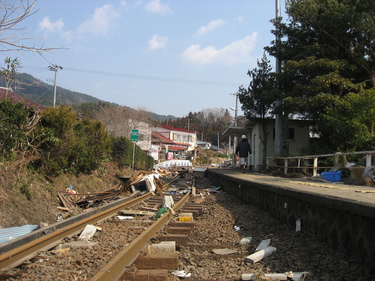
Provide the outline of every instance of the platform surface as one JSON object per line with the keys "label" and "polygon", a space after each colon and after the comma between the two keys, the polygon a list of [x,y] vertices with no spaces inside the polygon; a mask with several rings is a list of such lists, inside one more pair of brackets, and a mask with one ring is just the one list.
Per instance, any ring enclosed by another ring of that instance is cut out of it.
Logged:
{"label": "platform surface", "polygon": [[322,179],[309,177],[303,178],[290,178],[273,176],[251,171],[246,171],[246,173],[242,173],[242,171],[238,169],[209,169],[208,172],[216,173],[224,176],[251,182],[258,183],[295,190],[300,192],[317,194],[325,196],[340,198],[344,200],[353,201],[365,205],[375,207],[375,187],[367,186],[365,184],[359,185],[346,184],[342,182],[329,182]]}

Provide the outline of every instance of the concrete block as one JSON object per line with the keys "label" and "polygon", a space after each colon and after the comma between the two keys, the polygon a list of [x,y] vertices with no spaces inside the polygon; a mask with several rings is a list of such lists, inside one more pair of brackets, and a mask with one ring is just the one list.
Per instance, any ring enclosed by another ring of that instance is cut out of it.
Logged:
{"label": "concrete block", "polygon": [[152,244],[148,246],[148,253],[151,254],[156,254],[160,255],[167,254],[175,254],[176,250],[176,242],[174,241],[164,241],[164,242],[157,244]]}
{"label": "concrete block", "polygon": [[69,248],[91,248],[96,245],[97,245],[97,242],[78,241],[77,241],[72,241],[74,242],[60,244],[57,246],[56,246],[55,250],[59,250]]}
{"label": "concrete block", "polygon": [[178,217],[178,220],[181,221],[185,221],[192,222],[193,220],[193,214],[191,213],[180,213]]}

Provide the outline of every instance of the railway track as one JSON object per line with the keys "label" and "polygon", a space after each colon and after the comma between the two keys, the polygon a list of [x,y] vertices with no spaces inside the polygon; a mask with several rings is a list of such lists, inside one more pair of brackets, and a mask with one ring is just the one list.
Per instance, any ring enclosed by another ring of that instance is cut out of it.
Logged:
{"label": "railway track", "polygon": [[[185,194],[172,194],[167,189],[164,195],[155,197],[146,195],[138,202],[132,205],[133,198],[127,200],[129,205],[123,205],[112,214],[105,215],[96,222],[89,222],[99,229],[90,241],[76,245],[79,231],[59,240],[59,246],[45,250],[37,251],[36,256],[25,261],[14,269],[0,275],[0,280],[52,280],[57,281],[116,280],[137,281],[150,280],[175,281],[181,279],[174,274],[189,274],[189,281],[285,280],[279,277],[286,273],[310,272],[302,278],[286,280],[357,280],[365,281],[373,280],[373,271],[355,263],[346,257],[342,256],[307,233],[296,233],[294,229],[281,223],[255,207],[243,204],[233,197],[222,192],[215,193],[209,183],[202,179],[202,183],[197,183],[198,193],[202,192],[204,196],[193,197],[189,192]],[[245,260],[263,239],[271,239],[271,245],[277,248],[276,252],[258,262],[250,263]],[[162,201],[166,194],[172,196],[176,204],[173,209],[176,214],[168,212],[156,220],[150,219],[146,210],[154,210]],[[171,255],[155,254],[150,252],[150,247],[175,241],[175,249]],[[194,222],[180,222],[175,219],[184,212],[191,212],[194,217]],[[119,220],[119,214],[126,216],[137,211],[147,213],[143,215],[135,215],[133,219]],[[245,237],[253,237],[249,244],[238,243]],[[175,190],[186,186],[183,181],[175,185]]]}
{"label": "railway track", "polygon": [[[149,219],[154,212],[145,212],[148,216],[136,216],[134,220],[128,219],[122,220],[121,212],[141,209],[145,206],[150,206],[157,211],[161,204],[165,195],[153,195],[149,192],[133,198],[126,198],[75,217],[70,218],[45,229],[40,229],[30,235],[0,248],[0,280],[118,280],[130,264],[134,261],[141,251],[150,243],[150,239],[169,222],[190,197],[190,192],[185,188],[184,194],[178,193],[168,196],[173,197],[174,205],[156,220]],[[93,238],[93,242],[83,241],[76,243],[79,233],[88,225],[94,225],[101,231]],[[93,248],[97,256],[88,254]],[[50,273],[52,267],[56,269],[56,275]],[[71,263],[72,253],[76,260]],[[168,189],[163,191],[168,195]],[[63,261],[66,256],[68,261]]]}

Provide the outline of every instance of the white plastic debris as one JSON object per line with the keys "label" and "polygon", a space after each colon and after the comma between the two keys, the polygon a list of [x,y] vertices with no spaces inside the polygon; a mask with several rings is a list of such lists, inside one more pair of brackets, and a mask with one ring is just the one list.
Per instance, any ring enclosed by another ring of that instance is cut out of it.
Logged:
{"label": "white plastic debris", "polygon": [[135,218],[132,216],[117,216],[118,219],[123,220],[130,220]]}
{"label": "white plastic debris", "polygon": [[270,274],[265,274],[265,276],[264,277],[271,280],[288,280],[288,275],[283,273],[268,273]]}
{"label": "white plastic debris", "polygon": [[[287,280],[300,281],[304,280],[305,276],[308,275],[308,272],[287,272],[285,273],[274,273],[266,274],[265,273],[264,278],[267,278],[267,280]],[[253,279],[257,276],[255,274],[251,273],[244,273],[246,274],[242,274],[242,280],[255,280]]]}
{"label": "white plastic debris", "polygon": [[187,278],[191,277],[191,273],[187,273],[183,270],[176,270],[171,273],[174,275],[175,275],[180,278]]}
{"label": "white plastic debris", "polygon": [[296,221],[296,232],[300,232],[301,230],[301,220],[299,217]]}
{"label": "white plastic debris", "polygon": [[78,238],[79,241],[84,241],[88,242],[95,234],[97,230],[97,229],[94,225],[90,225],[88,224],[81,233],[79,237]]}
{"label": "white plastic debris", "polygon": [[245,237],[241,239],[239,243],[241,245],[245,245],[250,244],[250,243],[252,239],[252,237]]}
{"label": "white plastic debris", "polygon": [[262,250],[266,248],[270,245],[271,241],[271,239],[265,239],[267,240],[262,240],[255,250],[256,251]]}
{"label": "white plastic debris", "polygon": [[275,247],[270,246],[262,250],[256,252],[244,258],[246,262],[255,263],[261,260],[266,257],[270,256],[276,249]]}
{"label": "white plastic debris", "polygon": [[245,281],[249,280],[253,280],[255,276],[255,274],[242,274],[242,280],[246,280]]}
{"label": "white plastic debris", "polygon": [[234,226],[234,230],[236,231],[240,231],[240,227],[238,226]]}
{"label": "white plastic debris", "polygon": [[166,195],[163,197],[163,201],[162,206],[164,208],[172,208],[174,205],[174,201],[172,196],[170,195]]}

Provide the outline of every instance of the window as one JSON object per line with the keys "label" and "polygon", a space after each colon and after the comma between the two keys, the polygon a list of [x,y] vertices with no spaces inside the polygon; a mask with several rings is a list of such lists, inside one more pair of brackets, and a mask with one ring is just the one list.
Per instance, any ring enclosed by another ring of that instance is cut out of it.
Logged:
{"label": "window", "polygon": [[[288,138],[286,139],[290,140],[294,140],[295,138],[295,128],[289,128],[288,131]],[[275,128],[273,128],[273,139],[275,139]]]}
{"label": "window", "polygon": [[185,135],[173,134],[173,140],[177,142],[184,143],[188,143],[193,141],[193,136],[189,135]]}
{"label": "window", "polygon": [[288,140],[294,140],[295,138],[295,129],[293,128],[289,128],[289,131]]}

